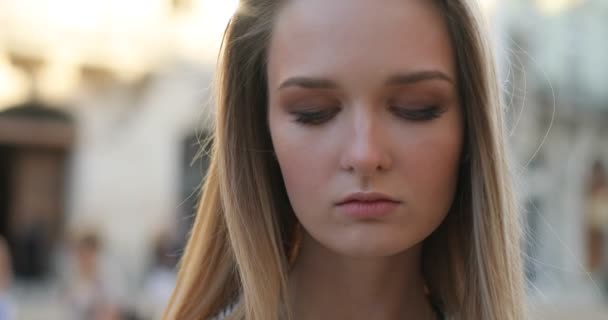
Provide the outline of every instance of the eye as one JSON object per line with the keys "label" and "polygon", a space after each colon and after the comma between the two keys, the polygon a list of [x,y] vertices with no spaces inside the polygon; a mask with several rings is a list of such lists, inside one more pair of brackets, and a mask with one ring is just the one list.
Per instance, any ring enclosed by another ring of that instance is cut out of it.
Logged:
{"label": "eye", "polygon": [[295,116],[294,121],[306,125],[320,125],[329,121],[340,111],[339,108],[329,108],[327,109],[313,109],[301,111],[294,111],[290,113]]}
{"label": "eye", "polygon": [[445,111],[445,110],[438,106],[429,106],[421,108],[407,108],[403,107],[391,106],[390,109],[397,116],[406,120],[415,121],[430,121],[440,117]]}

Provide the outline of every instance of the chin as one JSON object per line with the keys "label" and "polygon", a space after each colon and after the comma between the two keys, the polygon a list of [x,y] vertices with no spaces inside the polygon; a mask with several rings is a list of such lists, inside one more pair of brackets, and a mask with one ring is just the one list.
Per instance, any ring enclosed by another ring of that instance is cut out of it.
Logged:
{"label": "chin", "polygon": [[416,247],[424,241],[424,234],[410,231],[402,227],[377,224],[373,226],[369,225],[352,225],[343,227],[320,229],[306,229],[307,238],[314,243],[313,247],[322,248],[328,253],[355,259],[371,259],[386,258],[396,256]]}
{"label": "chin", "polygon": [[398,248],[383,246],[378,246],[373,248],[348,248],[338,253],[351,258],[362,259],[371,259],[386,258],[395,256],[405,252],[410,248]]}
{"label": "chin", "polygon": [[410,249],[416,246],[418,242],[404,240],[387,237],[368,237],[364,238],[351,239],[347,241],[337,241],[333,243],[324,244],[326,247],[337,254],[352,258],[363,259],[385,258],[395,256],[405,252]]}

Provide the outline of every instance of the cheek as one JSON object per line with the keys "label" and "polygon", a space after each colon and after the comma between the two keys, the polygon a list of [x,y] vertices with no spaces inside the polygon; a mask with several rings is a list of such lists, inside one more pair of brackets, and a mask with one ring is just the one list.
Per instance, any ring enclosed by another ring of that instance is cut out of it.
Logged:
{"label": "cheek", "polygon": [[288,120],[284,120],[271,126],[271,133],[273,145],[290,201],[296,213],[302,212],[301,208],[309,208],[322,202],[323,191],[327,190],[332,173],[333,154],[327,138],[321,139],[316,134],[304,133]]}
{"label": "cheek", "polygon": [[452,204],[458,181],[462,144],[462,140],[458,126],[448,130],[440,130],[418,141],[412,149],[403,150],[403,157],[406,166],[404,171],[407,176],[408,186],[410,192],[411,206],[414,211],[423,218],[435,222],[440,221],[444,218]]}

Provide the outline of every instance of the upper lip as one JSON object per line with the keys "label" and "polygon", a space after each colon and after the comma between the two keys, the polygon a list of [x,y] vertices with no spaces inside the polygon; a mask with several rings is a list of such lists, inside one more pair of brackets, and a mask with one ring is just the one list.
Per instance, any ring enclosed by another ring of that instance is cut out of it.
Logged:
{"label": "upper lip", "polygon": [[357,201],[362,202],[385,201],[396,202],[401,202],[385,194],[376,192],[356,192],[348,195],[338,202],[337,201],[337,205],[341,205],[346,203],[351,202]]}

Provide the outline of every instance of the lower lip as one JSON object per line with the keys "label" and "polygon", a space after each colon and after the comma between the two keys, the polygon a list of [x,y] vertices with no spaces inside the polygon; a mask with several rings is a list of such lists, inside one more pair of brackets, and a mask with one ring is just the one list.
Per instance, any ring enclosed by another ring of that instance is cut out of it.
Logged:
{"label": "lower lip", "polygon": [[399,206],[399,202],[387,201],[351,201],[337,206],[345,215],[357,218],[377,218],[382,217],[388,215],[392,212]]}

